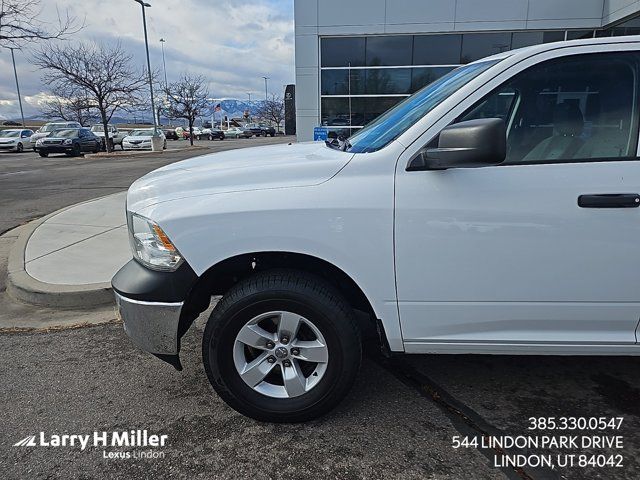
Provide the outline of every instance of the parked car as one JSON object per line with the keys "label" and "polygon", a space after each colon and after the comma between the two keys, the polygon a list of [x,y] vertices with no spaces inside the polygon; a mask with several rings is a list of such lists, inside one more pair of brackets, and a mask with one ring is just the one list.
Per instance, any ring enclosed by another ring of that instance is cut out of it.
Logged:
{"label": "parked car", "polygon": [[257,137],[259,137],[263,134],[263,130],[261,126],[258,124],[247,124],[243,127]]}
{"label": "parked car", "polygon": [[37,140],[34,149],[42,157],[47,157],[52,153],[64,153],[68,156],[79,156],[83,153],[88,152],[97,153],[100,151],[102,140],[87,128],[68,128],[53,131],[47,137]]}
{"label": "parked car", "polygon": [[164,129],[163,132],[167,140],[177,140],[180,138],[179,137],[175,129]]}
{"label": "parked car", "polygon": [[[120,145],[121,149],[123,149],[122,142],[128,132],[122,132],[118,130],[118,128],[113,125],[109,124],[107,126],[109,134],[109,138],[111,141],[113,146]],[[99,138],[102,140],[102,150],[106,149],[104,140],[105,136],[104,131],[104,127],[102,124],[98,124],[91,127],[91,131]]]}
{"label": "parked car", "polygon": [[3,121],[2,124],[4,126],[22,126],[22,124],[18,122],[9,120],[5,121]]}
{"label": "parked car", "polygon": [[225,136],[231,138],[249,138],[253,137],[253,133],[249,130],[243,128],[235,127],[231,128],[224,131]]}
{"label": "parked car", "polygon": [[31,143],[35,152],[35,146],[38,140],[42,138],[46,137],[52,132],[57,130],[68,129],[75,129],[83,127],[77,122],[51,122],[46,124],[41,127],[32,135],[31,139]]}
{"label": "parked car", "polygon": [[33,135],[33,131],[28,129],[10,129],[0,131],[0,151],[14,151],[19,153],[23,152],[25,148],[29,149],[32,148],[30,137]]}
{"label": "parked car", "polygon": [[346,394],[356,378],[361,356],[361,337],[370,331],[379,333],[382,350],[399,353],[586,355],[640,355],[637,274],[640,269],[640,164],[638,159],[640,66],[640,37],[630,36],[552,43],[506,52],[459,67],[409,97],[347,139],[235,150],[194,158],[165,167],[133,182],[126,201],[134,258],[117,273],[112,283],[126,332],[137,345],[179,368],[180,339],[215,295],[221,295],[208,320],[202,341],[203,361],[210,382],[223,400],[242,414],[264,421],[291,422],[309,420],[330,411]]}
{"label": "parked car", "polygon": [[[151,140],[153,133],[153,128],[149,129],[140,129],[130,132],[128,136],[123,139],[123,150],[151,150],[152,148]],[[159,128],[157,132],[163,143],[163,149],[166,149],[167,145],[167,141],[163,132]]]}
{"label": "parked car", "polygon": [[225,133],[221,130],[216,128],[212,128],[211,130],[210,128],[206,138],[209,140],[215,140],[213,139],[224,140],[225,138]]}
{"label": "parked car", "polygon": [[269,136],[274,137],[276,133],[275,127],[264,124],[260,124],[261,134],[265,137]]}

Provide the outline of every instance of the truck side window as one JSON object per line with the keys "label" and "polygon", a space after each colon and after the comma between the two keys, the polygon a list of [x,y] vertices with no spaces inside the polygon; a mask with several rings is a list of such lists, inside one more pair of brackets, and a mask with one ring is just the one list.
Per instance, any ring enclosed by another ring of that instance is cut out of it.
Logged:
{"label": "truck side window", "polygon": [[636,158],[638,136],[638,100],[640,65],[640,54],[636,52],[618,52],[614,53],[590,54],[559,58],[534,66],[511,79],[478,102],[460,117],[458,121],[495,117],[504,119],[507,126],[507,164],[530,163],[571,162]]}

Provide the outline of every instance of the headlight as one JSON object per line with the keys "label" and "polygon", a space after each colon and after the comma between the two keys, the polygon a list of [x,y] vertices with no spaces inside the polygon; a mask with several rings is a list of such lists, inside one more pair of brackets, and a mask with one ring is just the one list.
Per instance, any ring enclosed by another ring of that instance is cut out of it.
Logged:
{"label": "headlight", "polygon": [[129,236],[134,257],[144,265],[152,269],[170,271],[176,270],[182,262],[182,257],[178,251],[161,228],[155,222],[136,214],[129,213],[128,218]]}
{"label": "headlight", "polygon": [[65,139],[63,143],[65,145],[71,145],[72,143],[72,139]]}

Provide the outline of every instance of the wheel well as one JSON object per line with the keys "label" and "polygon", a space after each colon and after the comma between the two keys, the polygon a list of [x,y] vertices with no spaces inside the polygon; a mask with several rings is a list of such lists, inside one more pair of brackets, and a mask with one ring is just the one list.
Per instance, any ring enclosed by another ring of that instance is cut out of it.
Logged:
{"label": "wheel well", "polygon": [[258,252],[236,256],[225,260],[213,266],[202,275],[191,290],[182,310],[179,331],[179,337],[184,335],[198,315],[209,307],[212,296],[223,295],[236,283],[256,272],[280,268],[288,268],[303,271],[317,275],[328,281],[339,290],[355,311],[362,312],[373,323],[377,319],[370,302],[355,281],[343,271],[334,265],[322,259],[304,254],[284,252]]}

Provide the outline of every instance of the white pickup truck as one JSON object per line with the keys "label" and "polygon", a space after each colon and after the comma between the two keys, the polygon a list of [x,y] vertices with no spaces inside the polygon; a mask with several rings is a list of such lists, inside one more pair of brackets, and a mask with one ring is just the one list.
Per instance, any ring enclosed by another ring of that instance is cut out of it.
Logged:
{"label": "white pickup truck", "polygon": [[640,42],[638,37],[616,37],[540,45],[505,53],[462,66],[414,94],[345,141],[261,147],[208,155],[165,166],[134,182],[127,197],[128,222],[134,258],[112,279],[125,331],[138,346],[180,368],[180,339],[216,294],[222,296],[208,320],[202,344],[204,368],[216,392],[235,409],[258,420],[293,422],[311,419],[331,410],[350,389],[360,365],[362,328],[353,312],[363,312],[379,333],[381,346],[389,353],[639,355],[640,295],[637,280],[640,269],[640,161],[638,154],[640,103]]}
{"label": "white pickup truck", "polygon": [[[128,134],[128,132],[121,131],[113,125],[109,124],[107,126],[109,135],[109,139],[113,142],[113,146],[119,145],[122,150],[124,150],[123,144],[123,140]],[[104,147],[104,137],[105,139],[104,127],[102,124],[98,124],[91,127],[91,131],[103,141],[103,149]]]}

